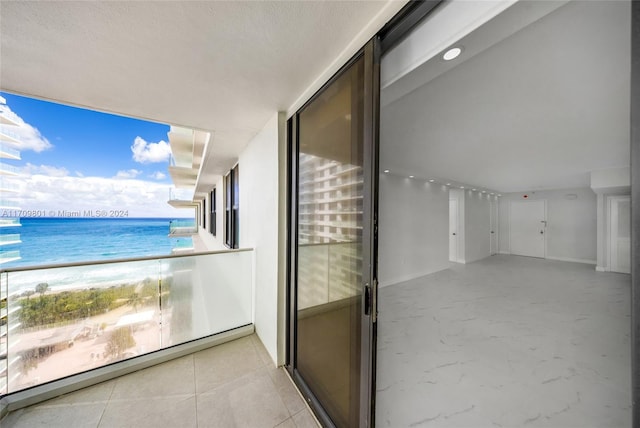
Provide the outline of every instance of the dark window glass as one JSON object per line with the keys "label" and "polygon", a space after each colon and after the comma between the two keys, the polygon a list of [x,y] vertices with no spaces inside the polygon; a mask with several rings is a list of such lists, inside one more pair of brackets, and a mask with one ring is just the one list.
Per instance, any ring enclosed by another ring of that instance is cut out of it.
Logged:
{"label": "dark window glass", "polygon": [[225,192],[225,245],[230,248],[238,248],[239,242],[239,229],[238,225],[239,221],[239,180],[238,175],[239,169],[237,164],[224,178]]}
{"label": "dark window glass", "polygon": [[216,236],[216,221],[217,217],[216,212],[216,189],[214,188],[211,192],[211,205],[210,226],[210,233],[214,236]]}

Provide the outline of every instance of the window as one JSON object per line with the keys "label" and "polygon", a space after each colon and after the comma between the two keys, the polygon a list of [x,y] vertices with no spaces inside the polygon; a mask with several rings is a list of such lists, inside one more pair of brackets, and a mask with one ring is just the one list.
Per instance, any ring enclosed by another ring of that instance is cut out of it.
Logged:
{"label": "window", "polygon": [[216,236],[216,221],[217,217],[216,212],[216,189],[214,188],[211,192],[211,205],[210,226],[210,233],[214,236]]}
{"label": "window", "polygon": [[238,225],[239,219],[239,168],[237,164],[224,178],[225,194],[225,245],[230,248],[238,248],[239,242],[239,229]]}
{"label": "window", "polygon": [[201,225],[203,228],[206,227],[206,201],[204,200],[202,201],[201,210]]}

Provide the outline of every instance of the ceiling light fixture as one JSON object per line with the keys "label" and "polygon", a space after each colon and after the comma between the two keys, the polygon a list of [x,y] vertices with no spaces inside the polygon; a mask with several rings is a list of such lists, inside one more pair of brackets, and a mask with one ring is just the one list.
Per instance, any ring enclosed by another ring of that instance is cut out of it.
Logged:
{"label": "ceiling light fixture", "polygon": [[483,190],[482,193],[486,193],[487,192]]}
{"label": "ceiling light fixture", "polygon": [[446,186],[451,186],[451,183],[446,183]]}
{"label": "ceiling light fixture", "polygon": [[463,49],[459,47],[455,47],[448,50],[444,53],[442,57],[445,61],[449,61],[454,59],[458,57],[461,53]]}
{"label": "ceiling light fixture", "polygon": [[472,191],[476,191],[478,189],[474,188],[473,187]]}
{"label": "ceiling light fixture", "polygon": [[436,180],[430,179],[429,182],[432,183]]}
{"label": "ceiling light fixture", "polygon": [[386,169],[382,172],[387,173],[391,172],[390,171],[389,169]]}
{"label": "ceiling light fixture", "polygon": [[412,175],[410,175],[409,178],[414,178],[414,176]]}

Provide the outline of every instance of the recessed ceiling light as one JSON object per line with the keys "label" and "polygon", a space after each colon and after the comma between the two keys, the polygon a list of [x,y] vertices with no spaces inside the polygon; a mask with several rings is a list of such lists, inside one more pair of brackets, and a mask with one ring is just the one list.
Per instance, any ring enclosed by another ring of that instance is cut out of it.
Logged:
{"label": "recessed ceiling light", "polygon": [[486,193],[487,192],[483,190],[482,193]]}
{"label": "recessed ceiling light", "polygon": [[412,175],[410,175],[409,178],[414,178],[414,176]]}
{"label": "recessed ceiling light", "polygon": [[472,191],[476,191],[478,189],[474,188],[473,187]]}
{"label": "recessed ceiling light", "polygon": [[389,169],[386,169],[382,172],[387,173],[391,172],[390,171]]}
{"label": "recessed ceiling light", "polygon": [[432,183],[436,180],[430,179],[429,182]]}
{"label": "recessed ceiling light", "polygon": [[490,195],[494,195],[493,191],[491,194],[490,192]]}
{"label": "recessed ceiling light", "polygon": [[503,195],[499,194],[496,196],[500,197]]}
{"label": "recessed ceiling light", "polygon": [[442,58],[446,61],[448,61],[452,60],[456,58],[461,54],[462,50],[460,47],[455,47],[448,50],[444,53]]}
{"label": "recessed ceiling light", "polygon": [[465,187],[464,186],[460,186],[460,189],[464,189]]}
{"label": "recessed ceiling light", "polygon": [[452,184],[450,183],[446,183],[446,186],[450,186]]}

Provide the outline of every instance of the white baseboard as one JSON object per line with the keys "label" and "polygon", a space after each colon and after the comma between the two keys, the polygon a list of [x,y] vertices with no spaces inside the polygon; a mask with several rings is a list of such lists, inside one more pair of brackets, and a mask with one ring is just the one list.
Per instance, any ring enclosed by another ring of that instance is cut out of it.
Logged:
{"label": "white baseboard", "polygon": [[510,255],[511,255],[511,252],[509,251],[498,251],[497,254]]}
{"label": "white baseboard", "polygon": [[595,269],[596,271],[601,272],[608,272],[608,269],[605,267],[600,266],[596,266]]}
{"label": "white baseboard", "polygon": [[567,258],[561,257],[553,257],[547,256],[546,258],[550,260],[563,261],[568,262],[581,263],[586,264],[595,265],[597,264],[596,260],[584,259]]}

